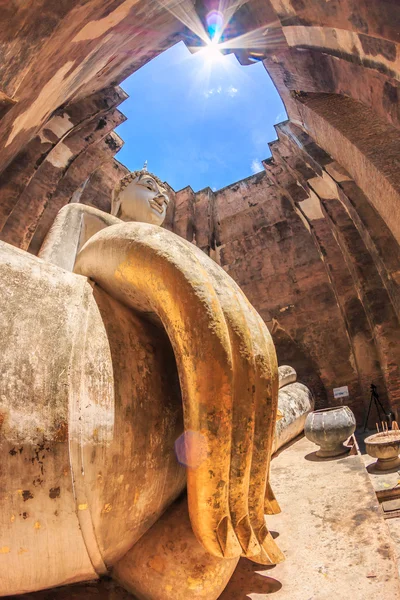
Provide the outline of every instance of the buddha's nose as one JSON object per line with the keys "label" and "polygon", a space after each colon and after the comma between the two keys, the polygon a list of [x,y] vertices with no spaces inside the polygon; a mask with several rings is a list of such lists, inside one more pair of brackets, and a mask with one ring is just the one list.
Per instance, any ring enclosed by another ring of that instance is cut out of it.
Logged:
{"label": "buddha's nose", "polygon": [[161,208],[163,207],[164,203],[167,204],[166,199],[164,194],[158,194],[154,199]]}

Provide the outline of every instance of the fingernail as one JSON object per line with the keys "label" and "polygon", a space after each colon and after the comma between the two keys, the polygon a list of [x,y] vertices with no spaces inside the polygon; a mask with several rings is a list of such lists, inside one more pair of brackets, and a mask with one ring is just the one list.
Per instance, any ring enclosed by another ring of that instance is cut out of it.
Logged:
{"label": "fingernail", "polygon": [[268,530],[265,524],[263,524],[260,528],[258,532],[258,536],[257,536],[260,543],[261,544],[263,544],[264,540],[267,538],[268,534]]}
{"label": "fingernail", "polygon": [[243,553],[247,556],[248,554],[253,555],[260,552],[261,548],[253,529],[250,522],[249,516],[245,515],[238,523],[235,529],[237,536],[242,547]]}
{"label": "fingernail", "polygon": [[234,558],[240,556],[242,552],[241,546],[237,538],[230,518],[226,516],[220,522],[217,529],[217,535],[218,539],[221,549],[224,558]]}
{"label": "fingernail", "polygon": [[271,561],[271,564],[278,564],[284,561],[285,557],[279,548],[269,532],[267,532],[267,535],[262,543],[262,547],[269,560]]}
{"label": "fingernail", "polygon": [[281,511],[278,501],[276,499],[272,489],[268,481],[267,485],[265,499],[264,504],[264,508],[265,514],[270,515],[279,514]]}
{"label": "fingernail", "polygon": [[265,565],[274,565],[284,561],[285,557],[276,544],[269,533],[261,548],[261,552],[253,556],[247,556],[247,558],[253,562]]}

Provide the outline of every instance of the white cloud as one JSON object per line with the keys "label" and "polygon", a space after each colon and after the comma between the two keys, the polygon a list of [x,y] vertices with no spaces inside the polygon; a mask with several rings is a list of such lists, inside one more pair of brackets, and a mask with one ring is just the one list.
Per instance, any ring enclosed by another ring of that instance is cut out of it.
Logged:
{"label": "white cloud", "polygon": [[212,88],[208,90],[207,90],[203,93],[206,99],[210,97],[216,94],[222,95],[221,94],[225,95],[226,94],[230,96],[230,97],[234,97],[237,93],[238,89],[231,85],[230,86],[226,88],[222,88],[222,86],[218,86],[217,88]]}
{"label": "white cloud", "polygon": [[231,85],[227,90],[226,89],[228,95],[231,97],[233,97],[237,94],[238,90],[238,89]]}
{"label": "white cloud", "polygon": [[274,124],[277,124],[283,121],[287,120],[287,116],[285,112],[283,111],[279,113],[275,118]]}
{"label": "white cloud", "polygon": [[251,164],[251,169],[254,174],[255,174],[262,171],[263,170],[263,166],[260,160],[258,159],[253,159],[252,163]]}

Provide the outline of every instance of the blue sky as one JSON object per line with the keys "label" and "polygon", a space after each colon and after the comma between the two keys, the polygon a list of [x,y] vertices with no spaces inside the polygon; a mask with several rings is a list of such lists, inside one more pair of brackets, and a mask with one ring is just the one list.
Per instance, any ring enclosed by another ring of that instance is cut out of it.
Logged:
{"label": "blue sky", "polygon": [[276,138],[273,124],[286,119],[285,109],[276,90],[261,62],[243,68],[232,54],[211,61],[201,52],[192,55],[182,41],[150,62],[126,80],[122,86],[131,97],[119,107],[129,119],[116,130],[126,143],[116,158],[132,170],[140,169],[147,159],[149,169],[177,190],[190,185],[195,192],[207,186],[218,189],[244,178],[261,169],[260,161],[270,156],[268,142]]}

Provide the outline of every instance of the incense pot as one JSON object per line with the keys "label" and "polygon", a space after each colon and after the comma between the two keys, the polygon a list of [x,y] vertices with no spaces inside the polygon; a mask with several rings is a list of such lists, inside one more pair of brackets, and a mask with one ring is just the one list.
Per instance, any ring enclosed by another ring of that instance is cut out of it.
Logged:
{"label": "incense pot", "polygon": [[365,439],[366,450],[369,456],[378,459],[374,465],[375,470],[384,471],[400,467],[400,461],[399,455],[400,451],[400,430],[389,430],[372,435]]}
{"label": "incense pot", "polygon": [[321,447],[316,453],[317,457],[325,458],[338,456],[347,453],[350,449],[343,443],[354,433],[356,426],[355,416],[348,406],[339,406],[341,407],[326,408],[311,412],[307,417],[304,430],[307,438]]}

